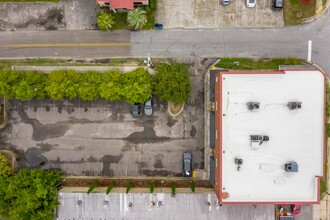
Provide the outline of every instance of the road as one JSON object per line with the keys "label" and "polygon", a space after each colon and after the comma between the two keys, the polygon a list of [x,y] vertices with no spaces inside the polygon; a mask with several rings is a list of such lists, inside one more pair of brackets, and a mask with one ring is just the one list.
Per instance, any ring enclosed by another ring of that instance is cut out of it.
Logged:
{"label": "road", "polygon": [[312,23],[294,27],[267,29],[231,29],[209,30],[171,30],[131,32],[125,31],[106,32],[94,31],[71,31],[27,32],[0,32],[0,58],[47,58],[51,57],[64,58],[102,58],[132,56],[138,57],[145,56],[150,52],[152,57],[219,57],[223,56],[230,57],[297,57],[307,59],[307,48],[308,40],[313,40],[312,61],[323,67],[328,72],[330,72],[330,64],[327,57],[330,53],[330,13],[328,12],[319,17],[318,20]]}
{"label": "road", "polygon": [[130,32],[128,31],[105,32],[95,31],[42,31],[40,32],[34,31],[32,32],[0,32],[0,58],[79,58],[100,58],[119,57],[130,56]]}
{"label": "road", "polygon": [[158,31],[138,32],[132,33],[132,56],[145,56],[149,51],[151,56],[162,57],[189,57],[193,56],[202,57],[220,57],[222,56],[229,57],[297,57],[307,59],[307,48],[308,40],[312,40],[313,44],[312,56],[312,60],[330,72],[330,65],[328,57],[330,54],[330,48],[326,45],[330,45],[330,17],[329,12],[316,21],[316,22],[300,26],[274,29],[233,29],[211,30],[193,30],[183,31],[179,30],[167,31]]}
{"label": "road", "polygon": [[102,58],[132,56],[147,56],[149,51],[152,57],[219,57],[223,56],[230,57],[287,57],[289,56],[307,59],[307,48],[308,40],[313,40],[312,60],[321,66],[328,72],[330,72],[330,64],[327,57],[330,53],[330,13],[327,12],[312,23],[294,27],[267,29],[232,29],[210,30],[171,30],[131,32],[125,31],[106,32],[94,31],[72,31],[26,32],[0,32],[0,58],[48,58],[52,57],[61,58]]}

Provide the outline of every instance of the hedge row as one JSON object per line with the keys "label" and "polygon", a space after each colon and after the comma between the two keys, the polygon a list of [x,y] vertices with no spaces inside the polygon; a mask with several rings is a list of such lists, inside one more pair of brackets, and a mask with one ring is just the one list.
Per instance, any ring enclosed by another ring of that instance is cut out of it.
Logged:
{"label": "hedge row", "polygon": [[41,72],[29,71],[25,72],[13,70],[0,70],[0,94],[5,95],[7,99],[29,100],[35,97],[39,99],[43,99],[48,96],[50,98],[54,100],[62,100],[66,98],[72,99],[79,98],[82,100],[95,100],[101,98],[114,101],[126,101],[132,104],[135,103],[142,103],[152,96],[154,80],[146,70],[142,68],[138,68],[122,75],[119,71],[110,71],[103,73],[93,71],[81,72],[70,70],[54,70],[49,75]]}

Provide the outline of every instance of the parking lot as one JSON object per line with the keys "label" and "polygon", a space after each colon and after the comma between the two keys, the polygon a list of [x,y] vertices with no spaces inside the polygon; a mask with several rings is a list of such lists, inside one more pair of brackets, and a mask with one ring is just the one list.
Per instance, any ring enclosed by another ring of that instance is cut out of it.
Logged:
{"label": "parking lot", "polygon": [[[185,150],[193,153],[193,168],[198,169],[204,169],[204,121],[203,98],[203,70],[196,71],[192,68],[191,78],[192,86],[191,96],[186,105],[183,113],[176,118],[172,118],[168,115],[166,103],[154,99],[154,112],[152,117],[143,116],[139,118],[132,118],[130,111],[130,104],[122,102],[111,102],[103,100],[85,102],[78,100],[69,101],[33,100],[24,102],[20,101],[8,101],[9,124],[1,131],[1,141],[0,145],[4,148],[10,148],[19,153],[21,166],[41,165],[46,167],[59,168],[67,175],[135,176],[145,175],[150,176],[182,176],[182,155]],[[46,160],[43,162],[31,162],[31,158],[38,161]]]}
{"label": "parking lot", "polygon": [[283,27],[284,25],[283,14],[282,10],[278,10],[274,11],[271,6],[271,0],[256,0],[256,7],[250,8],[246,7],[246,0],[230,0],[230,4],[226,6],[220,4],[220,0],[162,0],[158,0],[157,5],[156,21],[164,24],[164,28],[187,28],[191,29],[202,28],[238,28]]}

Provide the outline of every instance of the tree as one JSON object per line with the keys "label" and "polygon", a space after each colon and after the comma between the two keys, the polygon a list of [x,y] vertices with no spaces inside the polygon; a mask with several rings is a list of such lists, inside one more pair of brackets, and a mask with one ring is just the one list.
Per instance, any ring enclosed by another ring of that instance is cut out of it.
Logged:
{"label": "tree", "polygon": [[146,12],[140,8],[136,8],[134,9],[129,11],[127,15],[127,18],[128,26],[134,30],[138,30],[142,28],[147,22]]}
{"label": "tree", "polygon": [[99,98],[99,92],[98,92],[100,85],[102,81],[102,78],[100,73],[93,71],[88,71],[86,72],[81,74],[81,82],[79,86],[78,93],[80,99],[85,100],[92,101],[90,100],[95,100]]}
{"label": "tree", "polygon": [[97,19],[98,25],[100,29],[100,30],[105,31],[110,30],[115,23],[114,16],[112,14],[103,12],[100,12],[98,15]]}
{"label": "tree", "polygon": [[37,169],[32,170],[22,169],[17,173],[4,181],[8,181],[6,182],[0,181],[0,216],[8,216],[9,219],[48,219],[55,219],[54,208],[58,207],[57,192],[56,187],[60,181],[60,173],[56,171],[45,171]]}
{"label": "tree", "polygon": [[138,103],[143,103],[151,97],[153,89],[153,79],[148,72],[148,71],[143,68],[138,68],[134,70],[127,73],[123,75],[123,84],[122,93],[123,99],[131,104]]}
{"label": "tree", "polygon": [[29,100],[36,96],[36,90],[30,84],[30,83],[24,80],[19,83],[15,85],[14,85],[12,89],[13,89],[14,93],[16,99],[26,101],[24,100]]}
{"label": "tree", "polygon": [[7,100],[14,98],[14,94],[15,95],[12,89],[12,88],[15,84],[19,83],[22,77],[22,76],[21,72],[17,71],[7,70],[3,69],[1,70],[0,71],[0,94],[5,95]]}
{"label": "tree", "polygon": [[64,88],[60,86],[61,84],[61,83],[65,82],[67,74],[66,75],[66,71],[60,70],[54,70],[56,71],[51,71],[47,78],[46,83],[45,90],[47,94],[51,99],[56,100],[62,100],[65,96],[63,89]]}
{"label": "tree", "polygon": [[158,97],[164,101],[172,101],[178,103],[184,103],[188,99],[190,90],[190,83],[189,76],[188,67],[182,64],[176,63],[169,64],[163,63],[158,66],[156,70],[157,72],[155,81],[157,85],[155,88],[155,93]]}
{"label": "tree", "polygon": [[10,176],[12,174],[12,170],[8,163],[8,159],[1,153],[0,154],[0,178],[2,178],[4,176]]}
{"label": "tree", "polygon": [[122,99],[121,91],[122,89],[122,74],[120,74],[118,70],[116,71],[111,71],[107,72],[102,75],[102,79],[103,79],[99,89],[100,95],[100,97],[106,99],[106,100],[117,101],[121,101]]}

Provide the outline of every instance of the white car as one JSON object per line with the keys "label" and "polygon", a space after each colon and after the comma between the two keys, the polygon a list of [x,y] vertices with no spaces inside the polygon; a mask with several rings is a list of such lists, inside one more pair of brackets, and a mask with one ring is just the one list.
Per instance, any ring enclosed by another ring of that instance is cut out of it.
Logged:
{"label": "white car", "polygon": [[249,7],[255,7],[256,3],[256,0],[246,0],[246,6]]}

